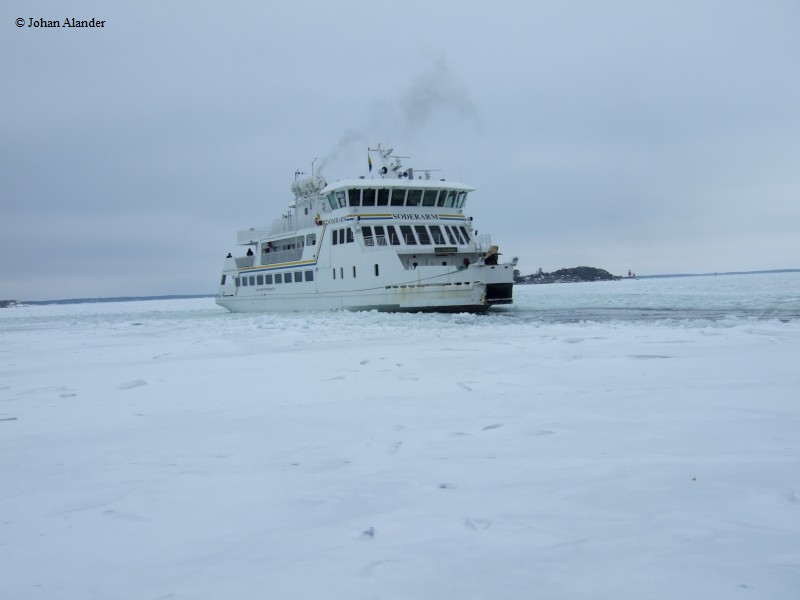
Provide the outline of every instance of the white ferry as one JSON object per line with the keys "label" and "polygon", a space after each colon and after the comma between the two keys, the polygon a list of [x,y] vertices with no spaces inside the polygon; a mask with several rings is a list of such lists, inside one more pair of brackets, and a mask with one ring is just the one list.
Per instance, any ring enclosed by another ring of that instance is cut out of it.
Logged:
{"label": "white ferry", "polygon": [[[382,164],[377,178],[344,179],[330,185],[318,174],[292,184],[295,197],[285,214],[270,225],[239,231],[237,242],[248,249],[242,256],[227,255],[216,303],[234,312],[293,311],[342,309],[347,310],[484,312],[492,306],[512,303],[513,274],[518,259],[500,263],[498,249],[487,235],[480,235],[464,212],[468,195],[475,190],[466,184],[430,179],[430,171],[422,171],[421,178],[400,163],[401,158],[379,147],[368,152],[377,154]],[[368,153],[370,172],[373,163]]]}

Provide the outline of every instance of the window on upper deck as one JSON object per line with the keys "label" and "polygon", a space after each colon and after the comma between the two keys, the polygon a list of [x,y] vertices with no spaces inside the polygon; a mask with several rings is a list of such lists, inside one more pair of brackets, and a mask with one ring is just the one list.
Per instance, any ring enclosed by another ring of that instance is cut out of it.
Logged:
{"label": "window on upper deck", "polygon": [[456,243],[459,244],[467,244],[466,240],[462,239],[461,234],[457,226],[453,226],[452,229],[453,234],[457,241]]}
{"label": "window on upper deck", "polygon": [[400,245],[400,240],[395,227],[390,225],[386,227],[390,245]]}
{"label": "window on upper deck", "polygon": [[349,189],[348,192],[348,206],[355,207],[360,206],[361,202],[361,189]]}
{"label": "window on upper deck", "polygon": [[390,202],[391,206],[403,206],[405,202],[405,198],[407,190],[403,188],[396,188],[392,190]]}
{"label": "window on upper deck", "polygon": [[423,225],[416,225],[415,228],[421,245],[431,245],[431,240],[426,227]]}
{"label": "window on upper deck", "polygon": [[406,206],[419,206],[421,201],[422,195],[423,190],[417,189],[409,189],[406,202]]}
{"label": "window on upper deck", "polygon": [[436,202],[437,192],[436,190],[425,190],[422,201],[422,206],[430,207],[435,206]]}
{"label": "window on upper deck", "polygon": [[362,206],[376,206],[376,189],[364,189],[362,197]]}
{"label": "window on upper deck", "polygon": [[378,189],[377,206],[388,206],[389,202],[390,189]]}
{"label": "window on upper deck", "polygon": [[375,244],[379,246],[386,246],[387,244],[384,228],[383,226],[375,226],[374,228],[375,240]]}
{"label": "window on upper deck", "polygon": [[447,193],[447,190],[439,190],[438,194],[437,205],[439,207],[444,207]]}
{"label": "window on upper deck", "polygon": [[347,205],[346,196],[346,190],[339,190],[335,192],[335,201],[331,204],[334,209],[338,208],[342,208]]}
{"label": "window on upper deck", "polygon": [[374,246],[374,240],[371,226],[363,226],[361,229],[365,245],[370,246]]}
{"label": "window on upper deck", "polygon": [[470,237],[468,232],[466,228],[462,226],[460,228],[465,240],[465,244],[470,242]]}
{"label": "window on upper deck", "polygon": [[400,225],[401,234],[405,244],[410,245],[416,245],[417,242],[412,229],[411,226],[405,225]]}
{"label": "window on upper deck", "polygon": [[446,242],[443,234],[439,226],[432,225],[430,228],[431,235],[433,239],[434,244],[439,244],[443,245],[447,243]]}
{"label": "window on upper deck", "polygon": [[445,202],[445,206],[446,208],[450,208],[454,206],[456,198],[456,193],[454,190],[450,190],[448,191],[447,192],[447,196]]}
{"label": "window on upper deck", "polygon": [[456,206],[459,208],[463,207],[465,202],[467,193],[465,192],[458,192],[458,196]]}

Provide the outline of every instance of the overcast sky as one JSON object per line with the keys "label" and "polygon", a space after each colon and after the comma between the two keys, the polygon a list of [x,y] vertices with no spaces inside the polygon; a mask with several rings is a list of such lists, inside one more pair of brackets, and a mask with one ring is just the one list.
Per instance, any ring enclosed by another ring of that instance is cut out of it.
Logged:
{"label": "overcast sky", "polygon": [[[215,293],[225,254],[235,250],[236,230],[269,223],[286,210],[295,169],[310,171],[314,157],[328,181],[366,174],[366,147],[380,143],[410,157],[409,166],[442,169],[442,177],[476,186],[466,208],[480,233],[489,233],[506,257],[518,255],[522,273],[582,265],[642,274],[800,268],[800,1],[691,1],[413,2],[297,1],[291,2],[62,2],[3,2],[0,24],[0,58],[3,91],[0,95],[0,298],[39,299],[133,295]],[[29,28],[28,19],[62,20],[72,17],[105,20],[103,29]]]}

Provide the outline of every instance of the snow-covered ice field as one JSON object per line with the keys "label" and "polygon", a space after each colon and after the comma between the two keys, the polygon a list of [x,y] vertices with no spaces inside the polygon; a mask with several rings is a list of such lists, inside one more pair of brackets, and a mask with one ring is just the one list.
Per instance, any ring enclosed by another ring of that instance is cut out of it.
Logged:
{"label": "snow-covered ice field", "polygon": [[515,287],[515,307],[486,316],[355,313],[232,315],[205,299],[35,306],[0,310],[0,596],[4,599],[277,599],[290,598],[423,599],[433,598],[552,599],[800,598],[800,273]]}

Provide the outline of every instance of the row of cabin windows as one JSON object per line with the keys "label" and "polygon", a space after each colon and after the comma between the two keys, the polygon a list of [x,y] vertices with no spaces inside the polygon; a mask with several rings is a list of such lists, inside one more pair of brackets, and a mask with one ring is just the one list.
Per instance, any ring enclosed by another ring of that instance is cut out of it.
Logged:
{"label": "row of cabin windows", "polygon": [[347,206],[353,207],[366,206],[392,206],[460,208],[465,204],[467,192],[452,190],[391,188],[392,189],[357,188],[334,191],[327,195],[332,209],[343,208]]}
{"label": "row of cabin windows", "polygon": [[387,226],[362,226],[361,230],[364,238],[364,243],[368,246],[401,245],[401,241],[407,245],[465,245],[469,243],[469,235],[465,226],[413,225],[399,225],[399,236],[395,225]]}
{"label": "row of cabin windows", "polygon": [[281,284],[306,281],[313,281],[314,277],[314,273],[311,269],[305,271],[301,271],[260,275],[254,275],[235,278],[235,283],[237,287],[254,286]]}
{"label": "row of cabin windows", "polygon": [[354,238],[352,229],[348,228],[340,228],[332,231],[332,245],[350,243],[354,242]]}

